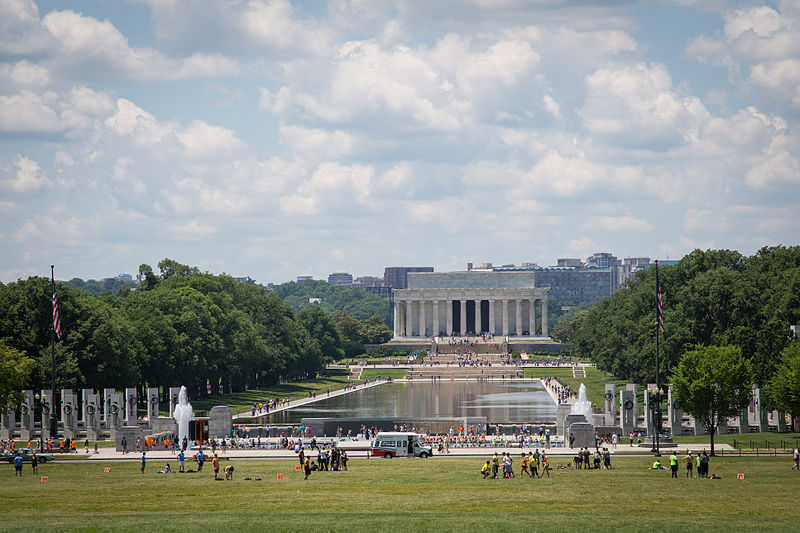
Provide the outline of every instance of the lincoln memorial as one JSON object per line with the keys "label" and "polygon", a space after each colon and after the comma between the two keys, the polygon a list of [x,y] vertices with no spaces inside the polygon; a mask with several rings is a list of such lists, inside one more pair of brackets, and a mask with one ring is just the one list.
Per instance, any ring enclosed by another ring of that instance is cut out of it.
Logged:
{"label": "lincoln memorial", "polygon": [[548,337],[547,301],[549,288],[534,287],[534,272],[504,272],[466,271],[445,273],[431,272],[408,272],[408,289],[393,289],[394,303],[394,338],[424,338],[432,336],[478,334],[487,332],[496,335]]}

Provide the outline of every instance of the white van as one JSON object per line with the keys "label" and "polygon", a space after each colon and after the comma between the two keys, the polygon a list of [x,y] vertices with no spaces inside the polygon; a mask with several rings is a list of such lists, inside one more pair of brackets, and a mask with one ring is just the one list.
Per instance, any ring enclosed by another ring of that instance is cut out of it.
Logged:
{"label": "white van", "polygon": [[432,447],[419,441],[420,435],[415,433],[403,432],[378,432],[371,444],[370,454],[374,456],[388,458],[399,456],[415,456],[423,458],[429,457],[433,455]]}

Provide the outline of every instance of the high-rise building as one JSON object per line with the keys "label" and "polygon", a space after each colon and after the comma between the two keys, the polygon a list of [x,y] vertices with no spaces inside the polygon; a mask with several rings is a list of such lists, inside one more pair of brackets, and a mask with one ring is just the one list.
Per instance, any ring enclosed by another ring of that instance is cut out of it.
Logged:
{"label": "high-rise building", "polygon": [[331,273],[328,277],[328,283],[332,285],[353,285],[353,277],[350,273],[346,272],[337,272]]}
{"label": "high-rise building", "polygon": [[301,276],[297,276],[296,281],[298,283],[302,283],[306,282],[313,281],[313,276],[309,275],[299,275]]}
{"label": "high-rise building", "polygon": [[386,267],[384,273],[384,286],[391,287],[397,289],[404,289],[408,288],[407,277],[408,272],[434,272],[434,267]]}
{"label": "high-rise building", "polygon": [[383,279],[379,277],[371,276],[361,276],[363,277],[358,277],[353,280],[353,286],[361,288],[374,287],[378,287],[383,286]]}

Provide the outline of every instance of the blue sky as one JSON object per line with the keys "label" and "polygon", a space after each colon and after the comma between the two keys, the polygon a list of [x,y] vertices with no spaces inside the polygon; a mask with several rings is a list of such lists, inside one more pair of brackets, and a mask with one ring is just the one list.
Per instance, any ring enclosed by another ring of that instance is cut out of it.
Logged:
{"label": "blue sky", "polygon": [[320,278],[335,270],[375,276],[391,265],[433,265],[439,270],[464,269],[466,262],[553,264],[558,257],[583,257],[601,250],[621,256],[679,257],[695,248],[732,248],[748,255],[766,245],[796,244],[800,202],[800,6],[796,2],[507,0],[339,0],[304,2],[281,0],[116,0],[56,1],[0,0],[0,282],[46,273],[52,262],[60,279],[105,277],[168,257],[216,273],[250,276],[262,282],[281,282],[305,273]]}

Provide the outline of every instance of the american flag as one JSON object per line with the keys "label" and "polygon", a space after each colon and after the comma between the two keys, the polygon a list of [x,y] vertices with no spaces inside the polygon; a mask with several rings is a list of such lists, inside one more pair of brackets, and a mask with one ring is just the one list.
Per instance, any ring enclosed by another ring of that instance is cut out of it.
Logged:
{"label": "american flag", "polygon": [[57,298],[55,290],[55,287],[53,287],[52,299],[53,327],[54,331],[60,340],[62,335],[60,323],[60,318],[59,314]]}

